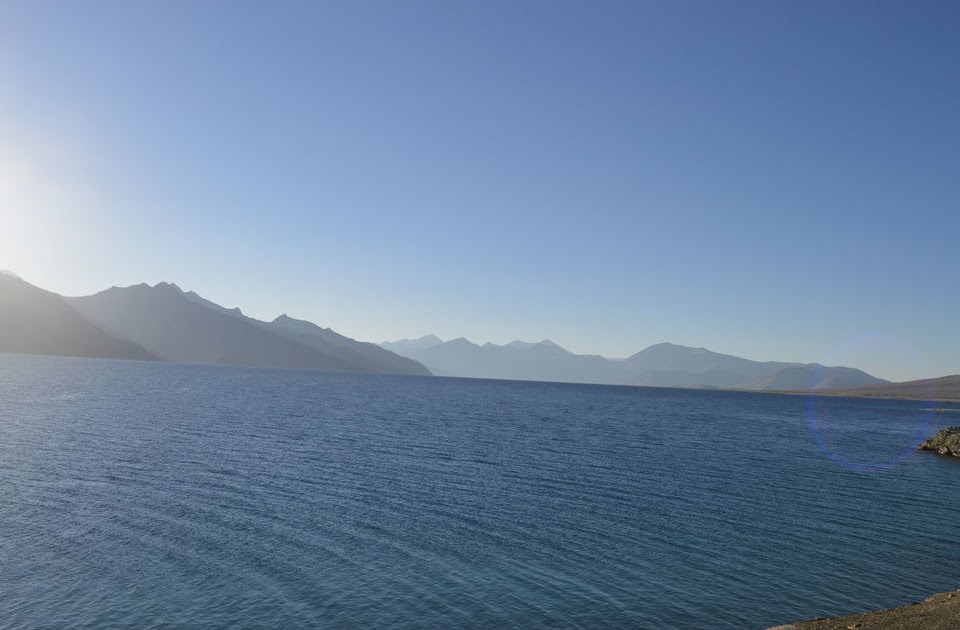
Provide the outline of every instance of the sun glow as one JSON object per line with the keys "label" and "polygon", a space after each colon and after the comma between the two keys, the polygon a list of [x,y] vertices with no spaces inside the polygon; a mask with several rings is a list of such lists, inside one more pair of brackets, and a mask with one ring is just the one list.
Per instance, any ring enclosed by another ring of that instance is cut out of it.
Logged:
{"label": "sun glow", "polygon": [[60,264],[61,253],[67,243],[68,231],[67,213],[76,201],[76,196],[69,193],[69,187],[58,181],[53,172],[44,168],[40,160],[15,157],[9,153],[0,151],[0,268],[8,268],[14,272],[47,267]]}
{"label": "sun glow", "polygon": [[33,232],[36,224],[30,219],[41,213],[39,202],[42,195],[38,194],[40,188],[38,178],[22,163],[0,152],[0,244],[7,255],[10,249],[16,249],[18,244],[23,244],[24,237]]}

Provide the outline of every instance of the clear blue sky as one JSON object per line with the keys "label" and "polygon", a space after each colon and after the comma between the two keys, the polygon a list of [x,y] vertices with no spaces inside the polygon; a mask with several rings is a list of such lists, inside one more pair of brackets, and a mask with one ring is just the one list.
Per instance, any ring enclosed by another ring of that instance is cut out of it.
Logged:
{"label": "clear blue sky", "polygon": [[496,342],[549,337],[572,350],[621,357],[665,339],[755,358],[848,363],[893,379],[960,373],[960,247],[960,3],[903,1],[613,2],[508,1],[160,2],[9,0],[0,7],[0,264],[53,291],[82,295],[112,286],[168,280],[263,319],[287,312],[358,338],[377,341],[432,333]]}

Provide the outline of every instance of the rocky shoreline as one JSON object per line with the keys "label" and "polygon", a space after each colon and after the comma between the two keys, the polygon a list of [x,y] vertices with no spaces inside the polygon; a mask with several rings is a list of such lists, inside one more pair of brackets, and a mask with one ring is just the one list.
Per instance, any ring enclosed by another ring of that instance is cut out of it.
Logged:
{"label": "rocky shoreline", "polygon": [[906,606],[886,610],[799,622],[778,626],[769,630],[953,630],[960,628],[960,590],[934,595],[921,602]]}
{"label": "rocky shoreline", "polygon": [[922,443],[919,448],[921,450],[933,451],[941,455],[957,457],[960,457],[960,427],[959,426],[949,427],[941,431],[933,438]]}

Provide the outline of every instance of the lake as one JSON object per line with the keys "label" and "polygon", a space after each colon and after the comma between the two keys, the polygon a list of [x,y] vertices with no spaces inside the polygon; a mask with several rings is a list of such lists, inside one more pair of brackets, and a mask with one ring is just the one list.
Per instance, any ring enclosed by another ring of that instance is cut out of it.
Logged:
{"label": "lake", "polygon": [[960,585],[960,501],[956,500],[960,461],[914,452],[918,442],[944,426],[960,423],[960,414],[921,403],[708,391],[328,373],[138,362],[0,355],[0,620],[11,627],[193,627],[760,628],[806,618],[905,604]]}

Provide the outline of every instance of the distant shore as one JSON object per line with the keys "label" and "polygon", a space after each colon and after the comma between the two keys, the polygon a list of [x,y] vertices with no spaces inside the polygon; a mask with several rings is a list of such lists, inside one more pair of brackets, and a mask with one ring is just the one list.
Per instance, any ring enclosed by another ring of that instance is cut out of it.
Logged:
{"label": "distant shore", "polygon": [[[934,403],[960,403],[960,395],[928,395],[924,395],[913,392],[891,390],[887,391],[874,391],[874,388],[859,388],[828,390],[761,390],[737,388],[695,387],[671,387],[662,389],[677,389],[686,390],[732,392],[766,395],[772,394],[777,395],[810,396],[840,398],[855,398],[881,400],[901,400]],[[948,409],[937,409],[943,411],[951,412],[960,410]],[[861,389],[868,389],[871,391],[857,391]]]}
{"label": "distant shore", "polygon": [[878,611],[792,623],[771,628],[769,630],[914,630],[920,628],[927,630],[955,630],[960,627],[960,590],[933,595],[921,602],[901,607]]}
{"label": "distant shore", "polygon": [[732,391],[750,393],[795,395],[826,397],[866,398],[882,400],[904,400],[923,401],[931,403],[960,403],[960,375],[950,375],[942,377],[902,382],[887,383],[875,385],[829,389],[762,389],[706,387],[693,387],[688,389],[701,389],[713,391]]}
{"label": "distant shore", "polygon": [[857,392],[841,390],[824,390],[802,391],[791,390],[777,391],[735,390],[733,391],[747,391],[759,393],[765,393],[827,397],[859,398],[881,400],[898,400],[923,401],[933,403],[955,403],[960,402],[960,397],[935,396],[926,396],[909,393],[890,392],[878,393]]}
{"label": "distant shore", "polygon": [[782,392],[786,393],[812,393],[819,396],[836,396],[883,399],[914,400],[936,402],[960,402],[960,375],[952,375],[937,378],[859,387],[850,387],[809,392]]}

